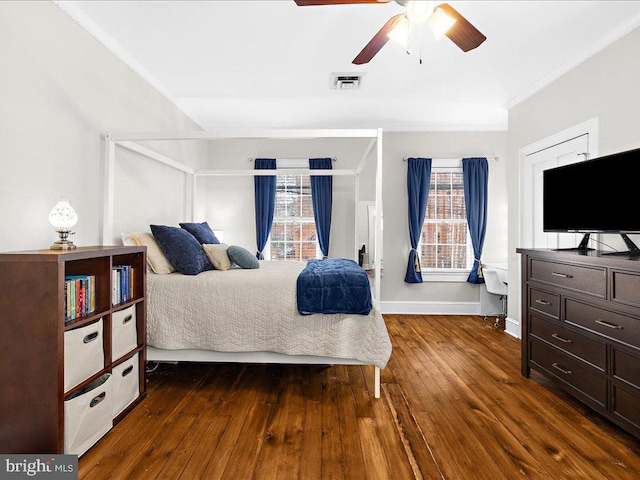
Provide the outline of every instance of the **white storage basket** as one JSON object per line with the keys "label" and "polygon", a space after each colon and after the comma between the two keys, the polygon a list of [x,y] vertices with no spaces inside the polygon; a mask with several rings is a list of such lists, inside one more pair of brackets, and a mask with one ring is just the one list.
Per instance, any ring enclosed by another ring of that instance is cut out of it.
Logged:
{"label": "white storage basket", "polygon": [[136,310],[136,306],[133,305],[125,309],[112,313],[112,361],[115,361],[130,352],[138,346],[137,333]]}
{"label": "white storage basket", "polygon": [[64,392],[68,391],[104,368],[103,325],[102,318],[98,321],[76,329],[65,331],[64,336]]}
{"label": "white storage basket", "polygon": [[139,356],[137,352],[134,356],[113,368],[113,383],[112,387],[113,395],[113,416],[114,418],[129,406],[139,395]]}
{"label": "white storage basket", "polygon": [[64,401],[64,424],[65,454],[75,454],[80,456],[85,452],[112,428],[112,407],[113,403],[111,374],[104,374],[72,398]]}

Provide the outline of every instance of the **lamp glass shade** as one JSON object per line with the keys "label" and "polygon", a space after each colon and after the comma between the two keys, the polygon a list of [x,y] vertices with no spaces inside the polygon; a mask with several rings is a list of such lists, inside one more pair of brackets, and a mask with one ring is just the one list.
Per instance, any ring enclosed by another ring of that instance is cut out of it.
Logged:
{"label": "lamp glass shade", "polygon": [[410,31],[411,26],[409,21],[406,16],[398,18],[392,30],[388,33],[388,37],[392,39],[397,43],[402,46],[406,48],[407,47]]}
{"label": "lamp glass shade", "polygon": [[428,23],[430,26],[434,35],[435,39],[438,40],[456,23],[456,19],[450,17],[441,9],[436,7],[433,12],[433,13],[429,18]]}
{"label": "lamp glass shade", "polygon": [[76,225],[78,218],[76,213],[67,200],[61,200],[56,204],[49,214],[49,221],[56,231],[61,232],[68,232],[72,227]]}
{"label": "lamp glass shade", "polygon": [[413,0],[407,1],[406,10],[406,14],[409,20],[413,24],[422,24],[427,22],[431,15],[433,11],[433,2],[429,1]]}

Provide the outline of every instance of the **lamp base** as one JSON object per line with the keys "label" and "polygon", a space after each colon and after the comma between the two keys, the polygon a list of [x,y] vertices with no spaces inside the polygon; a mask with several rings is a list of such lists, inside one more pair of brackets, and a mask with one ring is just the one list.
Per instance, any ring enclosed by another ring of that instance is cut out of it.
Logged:
{"label": "lamp base", "polygon": [[61,241],[57,241],[53,244],[50,247],[51,250],[71,250],[76,249],[76,245],[69,241],[63,240]]}

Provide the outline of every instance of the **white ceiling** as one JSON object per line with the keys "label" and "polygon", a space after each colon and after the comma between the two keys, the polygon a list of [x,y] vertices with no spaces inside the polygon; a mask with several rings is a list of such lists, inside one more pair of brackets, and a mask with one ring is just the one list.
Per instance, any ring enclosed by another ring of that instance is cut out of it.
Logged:
{"label": "white ceiling", "polygon": [[[95,1],[55,2],[204,128],[381,128],[397,131],[439,130],[506,130],[508,109],[640,24],[640,1],[452,1],[448,2],[488,37],[478,49],[464,53],[445,37],[436,43],[427,29],[420,40],[417,30],[412,35],[410,56],[391,40],[368,64],[357,66],[350,62],[390,17],[404,10],[397,4],[298,7],[293,0],[255,1]],[[357,90],[330,90],[330,73],[365,73],[363,88]]]}

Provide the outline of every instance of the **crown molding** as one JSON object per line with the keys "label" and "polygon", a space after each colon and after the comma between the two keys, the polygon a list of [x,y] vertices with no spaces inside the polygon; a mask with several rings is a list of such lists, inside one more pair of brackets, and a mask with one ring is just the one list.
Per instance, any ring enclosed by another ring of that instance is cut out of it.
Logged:
{"label": "crown molding", "polygon": [[640,25],[640,13],[637,13],[611,31],[588,49],[585,50],[568,62],[544,76],[529,87],[506,102],[502,107],[509,110],[541,90],[573,69],[633,31]]}
{"label": "crown molding", "polygon": [[170,102],[181,112],[201,128],[204,128],[202,121],[179,106],[175,99],[169,90],[153,75],[133,56],[125,49],[76,4],[78,2],[63,0],[51,0],[54,4],[99,42],[115,55],[119,59]]}

